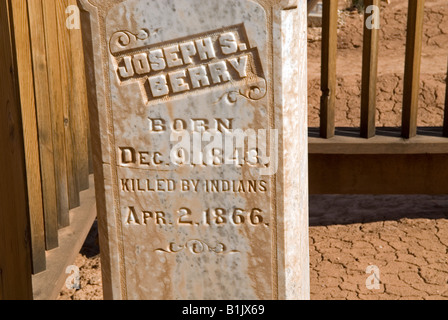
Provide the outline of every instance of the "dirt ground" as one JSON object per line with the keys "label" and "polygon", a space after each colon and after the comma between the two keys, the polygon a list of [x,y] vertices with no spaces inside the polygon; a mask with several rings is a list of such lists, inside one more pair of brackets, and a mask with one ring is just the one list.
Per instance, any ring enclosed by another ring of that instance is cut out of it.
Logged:
{"label": "dirt ground", "polygon": [[[311,296],[313,300],[346,299],[364,300],[371,299],[448,299],[448,196],[354,195],[312,195],[310,199],[310,220]],[[399,126],[401,121],[402,86],[406,35],[407,0],[390,0],[391,4],[382,4],[381,18],[377,126]],[[438,126],[442,125],[448,46],[448,2],[444,0],[427,0],[425,7],[419,122],[419,126]],[[360,111],[360,89],[362,58],[362,16],[355,11],[340,11],[338,42],[338,80],[336,125],[343,127],[358,127]],[[95,226],[76,261],[81,273],[81,290],[62,289],[59,300],[102,300],[102,294],[99,249],[96,240],[97,230]],[[316,128],[319,124],[320,72],[320,28],[309,28],[309,125]],[[379,281],[379,289],[367,289],[366,281],[372,279],[372,273],[366,273],[368,266],[377,266],[375,273]]]}
{"label": "dirt ground", "polygon": [[[416,299],[448,299],[448,196],[401,196],[397,195],[379,196],[355,196],[325,195],[323,196],[311,196],[310,222],[311,287],[312,299],[383,299],[387,300]],[[369,275],[365,272],[370,265],[377,266],[379,270],[380,289],[376,290],[369,290],[366,285]]]}

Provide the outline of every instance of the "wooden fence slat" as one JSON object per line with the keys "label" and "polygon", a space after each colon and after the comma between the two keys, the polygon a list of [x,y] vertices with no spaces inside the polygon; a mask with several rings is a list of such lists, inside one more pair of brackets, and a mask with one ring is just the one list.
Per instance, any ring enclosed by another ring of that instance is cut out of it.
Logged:
{"label": "wooden fence slat", "polygon": [[[372,16],[365,11],[364,18],[364,30],[363,53],[363,57],[361,99],[361,137],[366,138],[371,138],[375,136],[376,126],[376,110],[377,88],[378,56],[379,30],[373,25],[380,22],[378,21],[370,20]],[[380,0],[367,0],[364,2],[366,9],[374,5],[379,11],[380,5]],[[369,12],[372,14],[379,14],[379,12]]]}
{"label": "wooden fence slat", "polygon": [[67,175],[69,202],[69,209],[77,208],[80,204],[77,169],[76,158],[74,154],[74,141],[76,138],[76,129],[74,126],[74,109],[72,103],[72,93],[71,70],[69,34],[66,25],[66,14],[67,0],[56,0],[55,3],[56,9],[58,41],[59,47],[62,93],[62,106],[64,114],[65,142],[65,147],[67,166]]}
{"label": "wooden fence slat", "polygon": [[91,136],[92,124],[96,122],[91,119],[96,117],[95,112],[92,113],[92,111],[96,110],[96,94],[92,86],[95,82],[95,75],[92,67],[94,62],[91,60],[93,56],[93,48],[89,47],[89,43],[92,43],[85,39],[86,34],[91,34],[87,31],[82,32],[83,29],[90,30],[90,19],[82,12],[80,2],[79,0],[75,0],[81,12],[81,24],[82,28],[81,33],[81,38],[83,46],[84,70],[86,84],[87,110],[87,115],[89,119],[89,124],[87,127],[88,144],[89,174],[94,174],[94,160],[93,160],[96,155],[94,155],[94,150],[92,150],[92,143]]}
{"label": "wooden fence slat", "polygon": [[417,135],[417,121],[420,73],[422,44],[424,9],[425,0],[409,0],[408,15],[408,24],[405,65],[404,85],[403,96],[403,111],[402,138],[409,139]]}
{"label": "wooden fence slat", "polygon": [[4,291],[3,286],[2,273],[2,269],[0,269],[0,301],[4,300],[5,299],[3,295],[3,289]]}
{"label": "wooden fence slat", "polygon": [[448,137],[448,73],[447,71],[446,86],[446,94],[445,105],[444,118],[443,135],[444,137]]}
{"label": "wooden fence slat", "polygon": [[58,247],[58,219],[54,162],[53,151],[53,142],[52,138],[53,132],[51,120],[50,99],[49,95],[47,62],[45,42],[45,33],[43,21],[42,0],[33,0],[28,2],[29,17],[33,62],[33,69],[35,89],[37,119],[38,125],[41,168],[43,199],[45,223],[45,235],[46,249],[51,250]]}
{"label": "wooden fence slat", "polygon": [[[88,143],[88,152],[89,170],[89,174],[94,174],[93,155],[91,140],[91,128],[89,124],[88,125],[87,133]],[[90,123],[90,119],[89,102],[87,105],[87,115],[89,119],[89,123]],[[87,99],[87,103],[89,101],[88,97]]]}
{"label": "wooden fence slat", "polygon": [[12,58],[13,45],[10,25],[9,0],[0,0],[0,69],[4,71],[0,81],[0,150],[5,151],[0,158],[0,202],[2,206],[0,214],[0,298],[5,300],[32,299],[32,288],[31,275],[32,269],[30,244],[27,190],[24,143],[22,127],[21,112],[16,65]]}
{"label": "wooden fence slat", "polygon": [[44,20],[46,39],[47,63],[48,70],[50,99],[53,131],[53,143],[57,197],[58,211],[58,224],[60,228],[66,227],[70,224],[69,217],[68,185],[67,178],[67,165],[65,149],[65,139],[64,116],[60,69],[59,46],[58,41],[56,11],[54,0],[43,0],[43,6]]}
{"label": "wooden fence slat", "polygon": [[336,88],[337,83],[336,76],[337,41],[338,15],[338,1],[330,0],[323,0],[323,16],[322,39],[322,65],[321,88],[322,92],[321,103],[321,114],[320,133],[322,138],[330,138],[334,136],[335,130],[335,110]]}
{"label": "wooden fence slat", "polygon": [[19,89],[25,149],[25,153],[29,211],[31,232],[32,246],[33,272],[38,273],[46,270],[45,245],[44,218],[42,198],[41,176],[38,137],[38,133],[36,119],[36,112],[34,80],[32,70],[32,64],[30,34],[28,19],[28,13],[26,0],[15,0],[10,2],[11,6],[11,28],[14,28],[14,35],[13,39],[15,47],[13,51],[17,65],[17,76],[19,80]]}
{"label": "wooden fence slat", "polygon": [[[86,86],[84,62],[84,56],[81,29],[71,29],[69,32],[71,53],[70,56],[71,62],[72,102],[72,109],[74,117],[73,127],[76,128],[76,139],[74,139],[74,154],[76,159],[78,178],[78,185],[81,191],[89,188],[89,164],[88,135],[89,120],[88,115],[87,90]],[[78,7],[76,0],[69,0],[66,5]]]}

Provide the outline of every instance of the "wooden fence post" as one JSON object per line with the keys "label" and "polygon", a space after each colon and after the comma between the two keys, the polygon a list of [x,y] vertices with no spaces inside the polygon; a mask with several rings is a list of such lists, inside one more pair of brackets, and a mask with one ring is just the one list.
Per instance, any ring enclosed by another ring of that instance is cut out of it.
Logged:
{"label": "wooden fence post", "polygon": [[30,231],[25,152],[25,145],[23,133],[22,116],[19,87],[17,64],[11,53],[15,52],[14,33],[11,19],[10,4],[9,0],[0,0],[0,65],[3,75],[0,79],[0,149],[2,153],[0,160],[0,202],[2,206],[0,212],[0,299],[32,299],[32,284],[31,280],[32,264],[30,240],[31,236]]}
{"label": "wooden fence post", "polygon": [[321,113],[320,134],[322,138],[330,138],[334,136],[335,132],[335,107],[337,80],[336,75],[337,47],[338,10],[338,1],[330,0],[323,0],[323,12],[322,43],[322,65],[321,88],[322,92],[321,103]]}
{"label": "wooden fence post", "polygon": [[[361,137],[366,138],[372,138],[375,134],[376,108],[377,90],[378,51],[379,35],[379,29],[374,25],[379,24],[379,21],[372,21],[372,25],[368,26],[368,19],[371,19],[371,15],[366,11],[364,15],[364,30],[363,53],[362,87],[361,104]],[[367,0],[365,3],[366,9],[372,10],[374,8],[379,10],[380,6],[380,0]],[[379,14],[379,12],[369,12],[373,15]]]}
{"label": "wooden fence post", "polygon": [[424,0],[409,0],[407,41],[406,50],[404,84],[403,97],[403,111],[402,138],[409,139],[417,135],[417,124],[418,102],[420,83],[421,56],[422,46],[423,25],[424,13]]}
{"label": "wooden fence post", "polygon": [[51,119],[50,96],[48,81],[47,56],[45,38],[45,30],[43,21],[42,0],[28,1],[28,3],[31,43],[32,45],[33,69],[35,89],[37,122],[38,126],[41,167],[42,184],[45,224],[45,235],[46,249],[51,250],[58,247],[58,223],[57,200],[54,157],[53,138],[53,127]]}
{"label": "wooden fence post", "polygon": [[69,207],[66,156],[65,143],[64,115],[61,80],[60,62],[57,29],[57,23],[55,3],[54,0],[42,0],[43,4],[43,9],[44,23],[46,38],[47,62],[49,80],[50,100],[51,111],[53,130],[53,141],[56,185],[58,212],[58,223],[59,227],[65,227],[69,225]]}
{"label": "wooden fence post", "polygon": [[[88,130],[89,124],[88,109],[87,92],[85,76],[84,60],[84,56],[81,30],[75,28],[69,30],[71,70],[72,94],[72,110],[73,120],[72,124],[76,130],[76,135],[74,139],[74,154],[76,158],[78,181],[78,185],[81,191],[89,188],[89,161],[88,138]],[[67,5],[73,7],[77,6],[76,0],[68,0]]]}
{"label": "wooden fence post", "polygon": [[13,31],[11,31],[13,47],[12,53],[14,61],[16,65],[16,74],[18,81],[18,88],[21,112],[25,155],[25,161],[27,188],[28,196],[29,216],[31,243],[31,249],[33,265],[33,272],[38,273],[46,270],[44,219],[42,196],[41,177],[37,123],[36,120],[36,110],[35,91],[33,74],[32,70],[33,66],[32,62],[31,45],[27,4],[26,0],[10,0],[9,5],[10,27]]}
{"label": "wooden fence post", "polygon": [[80,204],[79,191],[76,159],[74,152],[75,135],[73,107],[71,94],[74,92],[71,89],[73,85],[71,81],[71,70],[70,51],[69,32],[66,26],[66,21],[67,17],[65,12],[67,5],[67,0],[57,0],[51,2],[56,8],[57,29],[59,50],[59,57],[62,91],[62,105],[64,116],[65,142],[65,147],[67,166],[68,195],[69,197],[69,209],[77,208]]}

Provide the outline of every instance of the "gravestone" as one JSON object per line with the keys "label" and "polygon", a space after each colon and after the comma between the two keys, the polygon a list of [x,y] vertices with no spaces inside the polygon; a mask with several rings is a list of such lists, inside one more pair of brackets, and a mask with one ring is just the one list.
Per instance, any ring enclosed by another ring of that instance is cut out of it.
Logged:
{"label": "gravestone", "polygon": [[112,299],[309,299],[307,141],[306,24],[306,0],[107,0],[80,0],[85,47],[95,168],[95,177],[105,298]]}

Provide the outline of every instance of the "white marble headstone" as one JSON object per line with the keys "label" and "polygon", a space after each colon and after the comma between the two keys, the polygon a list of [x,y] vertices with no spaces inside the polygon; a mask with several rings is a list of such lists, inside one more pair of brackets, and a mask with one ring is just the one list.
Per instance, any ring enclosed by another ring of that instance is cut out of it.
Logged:
{"label": "white marble headstone", "polygon": [[306,1],[240,0],[80,0],[84,12],[83,28],[90,82],[91,117],[95,155],[95,170],[105,295],[109,299],[307,299],[309,295],[308,262],[308,202],[306,107]]}

